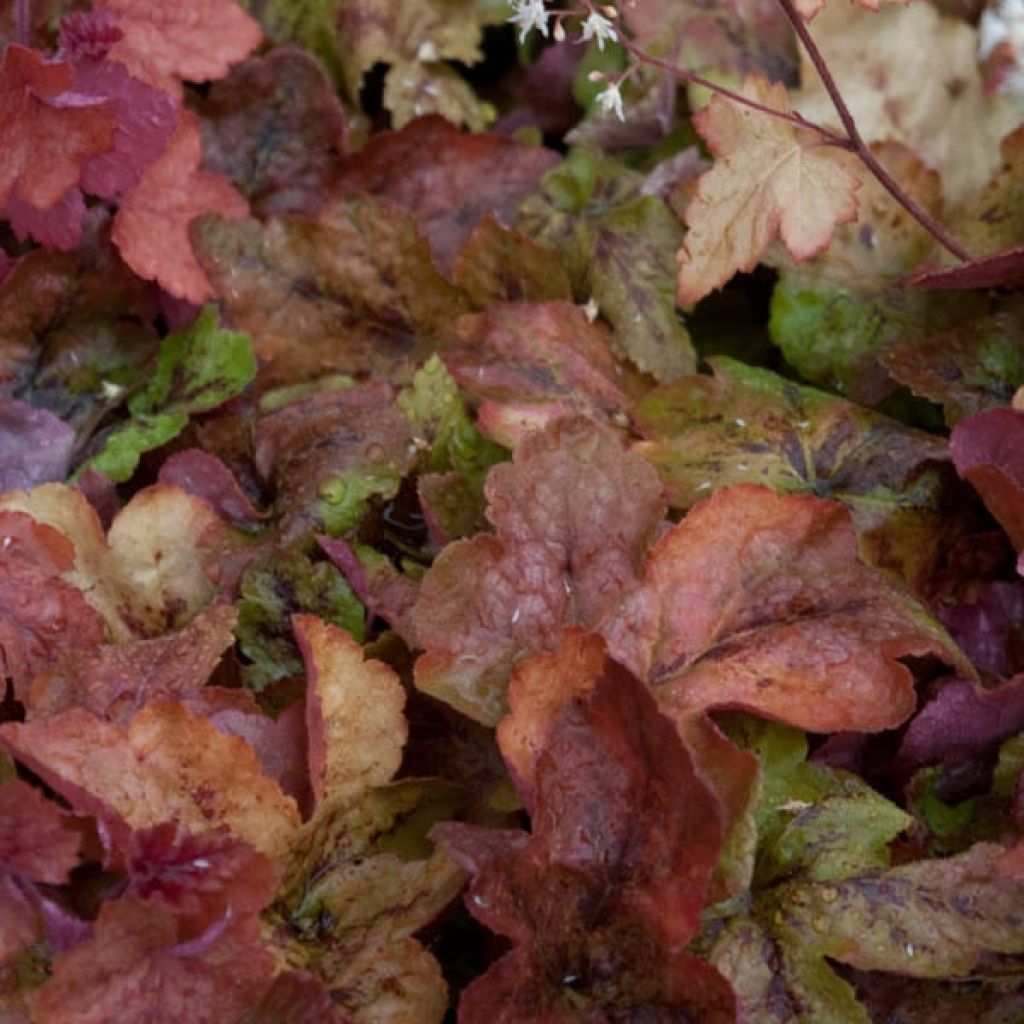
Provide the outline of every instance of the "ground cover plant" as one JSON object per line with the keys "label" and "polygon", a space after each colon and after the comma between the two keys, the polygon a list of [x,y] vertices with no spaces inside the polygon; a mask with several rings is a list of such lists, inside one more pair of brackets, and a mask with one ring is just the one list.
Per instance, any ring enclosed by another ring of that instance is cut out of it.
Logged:
{"label": "ground cover plant", "polygon": [[179,0],[17,0],[0,9],[0,707],[0,1020],[5,1024],[407,1024],[527,1022],[746,1024],[1006,1024],[1024,1019],[1024,8],[962,0],[879,5],[875,0]]}

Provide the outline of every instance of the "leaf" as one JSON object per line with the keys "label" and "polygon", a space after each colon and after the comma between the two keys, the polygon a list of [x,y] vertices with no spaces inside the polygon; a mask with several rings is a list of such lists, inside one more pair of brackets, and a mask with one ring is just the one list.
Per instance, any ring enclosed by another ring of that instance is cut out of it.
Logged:
{"label": "leaf", "polygon": [[708,964],[677,950],[695,933],[723,832],[716,801],[700,778],[674,728],[658,711],[643,685],[608,660],[590,693],[574,697],[553,724],[536,765],[536,806],[530,834],[449,823],[433,830],[460,863],[474,874],[467,906],[483,924],[512,940],[514,948],[464,992],[459,1015],[466,1020],[574,1020],[602,1014],[623,1018],[657,1014],[719,1022],[735,1020],[734,996]]}
{"label": "leaf", "polygon": [[0,147],[5,155],[0,171],[0,211],[12,197],[44,212],[58,203],[67,191],[78,184],[84,163],[89,158],[110,149],[114,142],[116,122],[109,105],[101,98],[89,101],[83,105],[64,101],[74,92],[75,73],[69,62],[46,59],[36,51],[11,43],[5,48],[0,73]]}
{"label": "leaf", "polygon": [[106,437],[103,449],[84,464],[103,473],[116,483],[131,479],[142,454],[159,447],[176,437],[185,426],[190,415],[215,408],[245,388],[256,375],[256,364],[249,337],[242,333],[219,329],[217,309],[211,305],[204,308],[190,327],[169,335],[161,343],[157,366],[153,376],[144,388],[132,395],[127,404],[132,420]]}
{"label": "leaf", "polygon": [[257,525],[264,515],[256,509],[228,467],[217,457],[197,448],[191,448],[174,453],[162,463],[158,476],[159,483],[177,487],[194,496],[202,499],[214,509],[220,517],[241,527]]}
{"label": "leaf", "polygon": [[633,412],[638,429],[649,438],[636,449],[658,469],[673,506],[686,509],[719,487],[747,482],[766,484],[778,493],[805,493],[837,499],[849,508],[866,557],[880,567],[894,571],[913,586],[928,576],[947,546],[946,532],[953,524],[947,495],[952,482],[946,446],[936,438],[840,399],[725,358],[709,359],[715,375],[686,377],[648,392]]}
{"label": "leaf", "polygon": [[74,432],[69,426],[46,410],[36,409],[21,401],[0,399],[0,492],[29,488],[38,484],[63,479],[67,475],[74,445]]}
{"label": "leaf", "polygon": [[307,52],[286,44],[236,67],[228,78],[215,84],[198,108],[202,122],[204,166],[228,178],[239,189],[259,215],[296,211],[315,215],[337,183],[340,173],[339,162],[345,146],[346,124],[345,112],[322,68]]}
{"label": "leaf", "polygon": [[857,559],[857,541],[848,512],[840,505],[807,495],[778,496],[757,485],[738,485],[717,491],[660,539],[649,554],[642,584],[603,629],[611,654],[651,683],[662,710],[676,721],[710,707],[741,708],[812,731],[875,731],[896,726],[912,713],[915,703],[913,676],[898,658],[929,653],[958,667],[965,662],[943,631],[911,595]]}
{"label": "leaf", "polygon": [[[369,193],[411,213],[442,270],[450,272],[459,250],[486,217],[495,217],[500,224],[509,224],[521,200],[558,158],[548,149],[523,145],[503,135],[483,133],[464,134],[441,116],[417,118],[399,131],[377,135],[342,167],[342,188],[352,193]],[[463,0],[425,0],[421,16],[432,17],[431,7],[465,7]],[[381,7],[408,7],[412,16],[411,0],[372,0]]]}
{"label": "leaf", "polygon": [[243,668],[243,677],[251,688],[259,691],[276,680],[302,674],[302,661],[293,638],[291,618],[295,612],[309,613],[345,630],[360,640],[364,626],[364,610],[342,576],[334,567],[323,561],[314,562],[299,552],[291,551],[271,555],[255,562],[248,567],[241,580],[237,632],[240,649],[250,663]]}
{"label": "leaf", "polygon": [[36,676],[24,702],[31,716],[51,714],[77,707],[103,718],[125,725],[138,710],[151,699],[162,698],[186,701],[206,685],[226,650],[234,644],[233,629],[237,615],[231,606],[215,606],[200,612],[183,630],[148,639],[101,645],[89,649],[74,648],[65,653],[50,667]]}
{"label": "leaf", "polygon": [[953,765],[967,761],[982,759],[996,750],[1001,742],[1024,729],[1024,677],[1019,676],[987,691],[964,680],[947,680],[936,695],[912,720],[901,741],[893,771],[907,779],[921,767],[938,763]]}
{"label": "leaf", "polygon": [[135,715],[125,730],[77,709],[27,723],[8,723],[0,726],[0,742],[81,813],[97,816],[104,823],[117,847],[126,848],[129,832],[176,820],[193,832],[219,825],[273,859],[284,852],[299,821],[294,801],[284,796],[275,782],[263,775],[252,749],[242,740],[218,732],[211,723],[172,701],[153,701]]}
{"label": "leaf", "polygon": [[[446,362],[458,383],[476,397],[484,400],[478,415],[483,428],[491,436],[513,448],[531,428],[573,413],[588,414],[599,420],[619,419],[629,407],[627,387],[631,382],[611,352],[609,333],[602,325],[590,322],[584,312],[569,302],[561,301],[542,303],[497,303],[482,313],[463,317],[455,327],[462,345],[446,357]],[[527,429],[514,429],[517,417],[528,423]]]}
{"label": "leaf", "polygon": [[516,226],[530,237],[561,254],[569,272],[574,298],[582,304],[594,299],[600,315],[613,328],[612,345],[617,355],[630,359],[640,370],[660,380],[669,380],[695,369],[695,358],[690,339],[675,306],[675,270],[671,257],[682,237],[676,218],[659,198],[643,193],[643,177],[589,151],[576,148],[562,164],[547,173],[537,194],[524,200]]}
{"label": "leaf", "polygon": [[312,53],[325,67],[335,84],[339,86],[343,83],[342,59],[335,21],[342,0],[238,0],[260,23],[267,37],[278,43],[293,42]]}
{"label": "leaf", "polygon": [[110,58],[125,65],[133,76],[167,92],[177,99],[182,97],[181,80],[200,82],[224,77],[232,65],[244,60],[261,41],[262,33],[258,25],[232,0],[206,0],[200,5],[164,5],[155,0],[96,0],[96,10],[113,12],[123,37],[111,49]]}
{"label": "leaf", "polygon": [[466,123],[476,130],[483,129],[484,116],[468,84],[443,62],[451,60],[470,66],[480,60],[480,28],[474,0],[352,0],[337,7],[336,31],[339,42],[341,68],[350,100],[357,101],[364,75],[379,63],[390,66],[384,81],[384,106],[390,113],[398,128],[422,114],[439,114],[452,123]]}
{"label": "leaf", "polygon": [[387,784],[398,769],[409,730],[403,712],[406,694],[396,674],[382,662],[364,659],[362,649],[346,632],[310,614],[297,614],[291,620],[307,671],[306,715],[312,788],[315,802],[353,800],[370,788]]}
{"label": "leaf", "polygon": [[102,905],[94,936],[59,958],[35,1005],[33,1021],[60,1024],[96,1024],[115,1019],[130,1024],[143,1024],[148,1021],[189,1019],[197,1024],[213,1024],[235,1019],[259,1001],[270,982],[275,962],[260,943],[259,919],[251,913],[192,941],[181,935],[174,915],[130,900],[116,900]]}
{"label": "leaf", "polygon": [[[999,140],[1019,123],[1019,113],[1003,100],[983,94],[977,59],[978,44],[977,31],[963,21],[923,5],[889,6],[876,12],[846,3],[828,5],[814,21],[813,37],[865,141],[893,140],[907,145],[940,174],[945,198],[953,202],[966,199],[982,188],[999,163]],[[793,96],[793,107],[810,120],[839,128],[837,115],[807,56],[802,56],[800,80],[803,88]],[[915,41],[929,38],[929,48],[921,49]]]}
{"label": "leaf", "polygon": [[1005,678],[1024,670],[1024,581],[1017,580],[1013,582],[995,581],[981,587],[973,600],[957,603],[940,603],[936,609],[937,616],[972,663],[981,671]]}
{"label": "leaf", "polygon": [[971,319],[935,334],[910,339],[885,353],[881,360],[891,375],[918,395],[942,405],[947,424],[953,426],[959,421],[987,409],[1008,405],[1018,387],[1024,383],[1024,348],[1020,341],[1021,307],[1015,303],[1005,305],[989,315]]}
{"label": "leaf", "polygon": [[288,544],[316,530],[342,535],[359,528],[372,497],[394,498],[415,454],[409,421],[391,403],[393,391],[381,381],[359,387],[314,393],[257,418],[254,428],[254,464],[261,476],[275,487],[282,539]]}
{"label": "leaf", "polygon": [[125,196],[114,220],[112,236],[126,264],[141,277],[155,281],[173,296],[200,304],[214,294],[209,282],[195,258],[188,235],[189,223],[200,215],[215,212],[227,218],[245,218],[249,205],[224,177],[200,169],[201,137],[198,118],[189,111],[182,111],[175,132],[162,156],[148,167],[136,187]]}
{"label": "leaf", "polygon": [[305,971],[282,971],[275,979],[273,984],[259,1005],[240,1019],[239,1024],[345,1024],[345,1019],[324,987],[314,975]]}
{"label": "leaf", "polygon": [[404,381],[432,350],[431,339],[468,308],[465,298],[436,271],[427,246],[409,215],[368,198],[332,199],[315,220],[294,215],[270,217],[264,226],[253,220],[201,219],[192,231],[197,257],[227,306],[233,325],[251,334],[256,354],[264,364],[264,389],[335,373]]}
{"label": "leaf", "polygon": [[990,410],[961,421],[954,428],[950,441],[950,451],[958,472],[977,489],[989,510],[1002,526],[1018,551],[1024,548],[1024,462],[1021,458],[1020,437],[1024,427],[1024,413],[1008,408]]}
{"label": "leaf", "polygon": [[[11,680],[15,696],[22,699],[33,677],[59,658],[64,651],[102,642],[105,637],[104,621],[87,602],[82,593],[63,578],[73,568],[75,561],[74,547],[61,533],[23,514],[5,509],[0,514],[0,533],[4,541],[0,552],[0,653],[5,676]],[[54,624],[61,628],[55,635]]]}
{"label": "leaf", "polygon": [[[717,96],[693,120],[716,160],[714,167],[698,179],[696,195],[686,209],[687,232],[679,257],[678,297],[681,304],[693,304],[728,281],[737,271],[751,271],[761,259],[770,243],[779,236],[796,261],[807,260],[828,246],[836,226],[857,217],[856,190],[860,183],[854,157],[783,121]],[[774,109],[787,113],[790,109],[784,88],[752,75],[744,81],[743,96]],[[748,173],[751,166],[764,169],[753,176]]]}
{"label": "leaf", "polygon": [[414,615],[419,644],[426,649],[416,662],[415,685],[480,722],[495,724],[504,712],[506,682],[513,665],[525,654],[557,645],[563,625],[596,626],[613,613],[623,594],[634,584],[643,553],[663,514],[659,485],[652,469],[640,457],[626,453],[610,429],[579,419],[561,420],[530,436],[517,449],[513,462],[493,467],[487,480],[488,515],[497,535],[482,534],[447,546],[424,577]]}

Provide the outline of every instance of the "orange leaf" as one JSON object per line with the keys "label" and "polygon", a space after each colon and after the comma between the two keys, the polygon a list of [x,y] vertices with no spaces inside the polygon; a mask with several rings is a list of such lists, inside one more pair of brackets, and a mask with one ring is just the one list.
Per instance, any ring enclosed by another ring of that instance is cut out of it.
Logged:
{"label": "orange leaf", "polygon": [[193,254],[187,228],[191,220],[205,213],[218,213],[229,219],[248,215],[248,203],[222,175],[201,171],[201,134],[198,118],[189,111],[182,111],[177,129],[163,156],[148,167],[138,185],[125,198],[114,221],[112,236],[125,262],[141,277],[155,281],[174,296],[200,304],[215,293]]}
{"label": "orange leaf", "polygon": [[[686,210],[687,234],[679,254],[678,298],[681,304],[691,305],[728,281],[738,271],[752,271],[774,238],[780,237],[793,257],[799,261],[810,258],[829,245],[835,226],[855,219],[857,212],[856,190],[860,184],[853,155],[843,150],[823,144],[820,138],[785,121],[716,95],[693,121],[716,158],[715,165],[698,180],[696,194]],[[742,94],[758,103],[783,112],[790,110],[785,87],[752,75],[745,80]]]}
{"label": "orange leaf", "polygon": [[842,505],[807,495],[778,495],[756,484],[723,488],[693,510],[651,549],[643,585],[624,603],[623,614],[604,627],[610,653],[651,683],[663,711],[680,722],[711,706],[741,708],[812,731],[875,731],[899,725],[915,708],[914,676],[897,658],[933,654],[969,673],[971,668],[939,626],[909,594],[858,559],[857,539],[849,513]]}
{"label": "orange leaf", "polygon": [[109,103],[81,106],[60,104],[60,96],[74,88],[74,71],[68,62],[47,60],[41,53],[11,43],[5,50],[0,73],[0,173],[0,209],[12,196],[43,211],[57,204],[68,190],[78,183],[82,165],[87,158],[108,150],[113,145],[116,123]]}
{"label": "orange leaf", "polygon": [[284,796],[276,782],[265,776],[251,747],[243,740],[221,733],[209,721],[170,701],[154,701],[140,711],[125,730],[77,709],[27,723],[8,723],[0,728],[0,742],[81,813],[93,814],[103,820],[116,844],[123,849],[129,844],[128,832],[175,820],[188,830],[199,832],[221,825],[271,858],[283,854],[300,819],[294,801]]}
{"label": "orange leaf", "polygon": [[262,32],[258,24],[233,0],[202,0],[198,2],[163,2],[159,0],[97,0],[94,9],[110,11],[117,15],[117,25],[123,35],[110,52],[110,58],[126,66],[133,76],[180,98],[182,94],[181,80],[200,82],[224,77],[232,65],[244,60],[261,42]]}
{"label": "orange leaf", "polygon": [[362,649],[344,630],[309,614],[296,614],[291,620],[306,667],[308,686],[306,705],[311,780],[315,801],[343,801],[357,797],[369,789],[388,783],[399,767],[408,729],[404,715],[405,691],[394,671],[382,662],[364,659]]}

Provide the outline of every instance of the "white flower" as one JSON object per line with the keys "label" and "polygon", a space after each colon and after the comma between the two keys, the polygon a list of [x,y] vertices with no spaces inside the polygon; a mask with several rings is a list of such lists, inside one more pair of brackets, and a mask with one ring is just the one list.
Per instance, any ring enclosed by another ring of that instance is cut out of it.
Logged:
{"label": "white flower", "polygon": [[620,120],[625,121],[623,103],[619,83],[609,82],[603,91],[597,95],[596,101],[601,110],[605,113],[614,113]]}
{"label": "white flower", "polygon": [[605,41],[616,42],[617,36],[610,20],[595,11],[588,16],[582,28],[581,40],[586,43],[592,39],[597,41],[599,50],[603,51]]}
{"label": "white flower", "polygon": [[544,0],[512,0],[513,14],[509,16],[508,21],[519,26],[520,30],[519,40],[522,44],[531,30],[535,28],[544,36],[548,36],[548,24],[549,14],[545,7]]}
{"label": "white flower", "polygon": [[1024,2],[1020,0],[1002,0],[994,9],[990,8],[983,13],[979,28],[979,56],[983,60],[989,56],[995,48],[1004,43],[1008,43],[1013,54],[1017,56],[1024,52]]}

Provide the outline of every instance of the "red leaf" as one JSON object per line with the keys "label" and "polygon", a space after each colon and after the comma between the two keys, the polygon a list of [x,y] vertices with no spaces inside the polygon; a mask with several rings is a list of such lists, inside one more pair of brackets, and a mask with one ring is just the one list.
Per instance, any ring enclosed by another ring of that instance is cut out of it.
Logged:
{"label": "red leaf", "polygon": [[156,281],[173,296],[200,303],[213,295],[213,290],[193,254],[187,228],[191,220],[205,213],[218,213],[227,218],[245,217],[249,206],[228,181],[219,175],[199,170],[201,158],[201,139],[198,119],[190,111],[182,111],[177,128],[164,154],[147,168],[138,184],[125,198],[114,220],[112,236],[125,262],[141,277]]}
{"label": "red leaf", "polygon": [[413,213],[430,243],[439,266],[448,273],[458,252],[476,224],[488,214],[507,224],[514,217],[520,200],[532,189],[542,173],[559,161],[557,155],[546,148],[523,146],[502,135],[482,133],[464,134],[444,118],[434,115],[412,121],[401,130],[376,136],[344,165],[342,187],[348,191],[373,193]]}
{"label": "red leaf", "polygon": [[75,550],[70,541],[55,529],[41,524],[21,512],[1,511],[0,516],[0,651],[5,673],[12,680],[16,696],[21,697],[34,676],[59,658],[64,650],[91,647],[104,641],[106,632],[104,622],[78,589],[62,579],[61,575],[75,566]]}
{"label": "red leaf", "polygon": [[474,874],[467,905],[484,924],[514,941],[517,947],[466,990],[460,1009],[461,1022],[567,1020],[626,1019],[659,1019],[656,1012],[721,1024],[735,1020],[735,999],[727,983],[707,963],[676,951],[696,934],[723,835],[717,802],[698,775],[673,725],[659,713],[645,686],[607,659],[589,695],[573,698],[553,724],[536,762],[536,807],[530,835],[455,824],[436,826],[435,832],[458,863]]}
{"label": "red leaf", "polygon": [[123,895],[187,918],[189,928],[202,932],[227,915],[236,917],[258,912],[269,903],[280,880],[278,871],[267,857],[258,853],[249,845],[223,832],[208,831],[196,834],[184,833],[172,822],[135,832],[125,864],[128,883]]}
{"label": "red leaf", "polygon": [[233,1021],[260,1001],[274,975],[274,959],[260,942],[260,922],[255,915],[242,916],[224,925],[216,925],[196,941],[179,934],[179,919],[166,910],[129,900],[104,903],[96,923],[94,936],[56,959],[51,977],[39,994],[33,1020],[50,1024],[146,1024],[187,1021],[191,1024],[224,1024]]}
{"label": "red leaf", "polygon": [[505,684],[512,667],[522,655],[558,646],[564,625],[575,624],[596,629],[635,584],[643,555],[664,514],[661,486],[652,467],[638,455],[626,451],[611,429],[580,418],[565,419],[527,437],[515,454],[514,461],[494,467],[487,479],[488,515],[497,535],[484,534],[446,546],[423,580],[415,613],[416,633],[425,651],[414,667],[417,686],[486,724],[496,724],[505,710]]}
{"label": "red leaf", "polygon": [[113,13],[123,37],[110,49],[110,58],[121,63],[137,78],[167,92],[178,99],[182,96],[181,80],[200,82],[224,77],[232,65],[245,59],[261,42],[262,32],[258,24],[233,0],[204,0],[200,3],[186,2],[165,3],[160,0],[95,0],[94,9]]}
{"label": "red leaf", "polygon": [[953,429],[950,440],[950,451],[958,473],[972,484],[981,495],[990,512],[1000,522],[1018,552],[1024,549],[1024,412],[1005,408],[989,410],[960,421]]}
{"label": "red leaf", "polygon": [[83,194],[77,186],[71,186],[56,203],[44,210],[39,209],[15,195],[9,197],[3,213],[20,242],[31,238],[47,248],[63,252],[69,252],[77,248],[81,239],[86,208]]}
{"label": "red leaf", "polygon": [[217,606],[201,612],[184,629],[155,638],[69,651],[49,670],[37,676],[25,701],[31,715],[51,714],[76,707],[85,709],[98,717],[127,724],[136,711],[152,699],[163,698],[186,700],[204,687],[224,653],[234,642],[233,630],[237,615],[231,606]]}
{"label": "red leaf", "polygon": [[77,185],[86,159],[110,149],[114,141],[115,121],[110,105],[100,100],[79,105],[80,97],[70,95],[75,85],[75,71],[68,62],[48,60],[36,51],[11,43],[5,50],[0,73],[0,150],[4,155],[0,168],[0,209],[12,196],[44,212],[61,200],[70,189]]}
{"label": "red leaf", "polygon": [[898,725],[913,712],[916,700],[912,673],[898,658],[933,654],[971,674],[971,668],[912,596],[858,559],[858,539],[845,506],[803,494],[780,496],[759,485],[739,485],[718,490],[665,535],[651,550],[643,582],[604,630],[610,653],[651,683],[662,709],[678,722],[710,707],[739,707],[813,731],[874,731]]}
{"label": "red leaf", "polygon": [[306,971],[284,971],[277,976],[272,987],[258,1007],[248,1013],[238,1024],[349,1024],[348,1020],[334,1004],[323,983],[314,975]]}
{"label": "red leaf", "polygon": [[55,884],[66,883],[68,874],[77,862],[80,834],[69,826],[66,817],[57,805],[45,799],[39,790],[18,779],[0,786],[0,870],[34,881]]}
{"label": "red leaf", "polygon": [[946,268],[921,268],[903,280],[903,284],[928,290],[972,290],[1002,287],[1017,289],[1024,287],[1024,247],[1018,246],[977,258]]}
{"label": "red leaf", "polygon": [[221,518],[239,525],[255,525],[265,517],[254,506],[230,470],[220,459],[197,448],[192,448],[174,454],[162,463],[158,476],[158,482],[178,487],[210,504]]}

